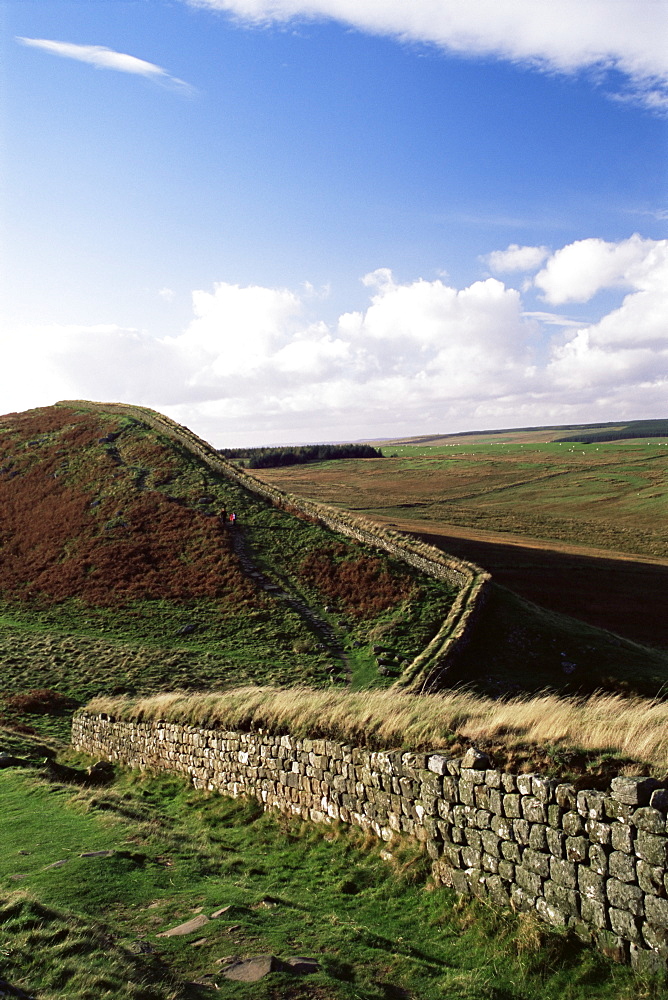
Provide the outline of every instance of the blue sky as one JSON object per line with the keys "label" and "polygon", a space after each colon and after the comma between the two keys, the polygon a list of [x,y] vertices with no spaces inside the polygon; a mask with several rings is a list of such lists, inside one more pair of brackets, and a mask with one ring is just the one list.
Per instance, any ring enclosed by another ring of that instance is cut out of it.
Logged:
{"label": "blue sky", "polygon": [[495,427],[666,415],[668,360],[667,124],[668,6],[655,0],[467,0],[180,0],[4,0],[3,271],[1,413],[70,398],[120,399],[156,407],[220,445],[365,438]]}

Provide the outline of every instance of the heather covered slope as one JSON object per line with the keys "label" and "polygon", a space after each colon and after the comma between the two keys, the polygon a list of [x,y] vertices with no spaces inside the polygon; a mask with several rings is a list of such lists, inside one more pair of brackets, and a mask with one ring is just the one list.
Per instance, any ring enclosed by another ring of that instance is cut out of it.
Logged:
{"label": "heather covered slope", "polygon": [[[390,683],[376,671],[371,643],[381,640],[411,660],[436,633],[453,602],[453,589],[392,558],[332,532],[293,511],[280,509],[231,478],[212,470],[185,445],[126,411],[81,403],[47,408],[0,417],[0,655],[5,665],[3,686],[7,691],[54,685],[81,698],[101,690],[147,691],[176,686],[194,688],[270,680],[275,683]],[[238,516],[235,527],[220,524],[221,509]]]}

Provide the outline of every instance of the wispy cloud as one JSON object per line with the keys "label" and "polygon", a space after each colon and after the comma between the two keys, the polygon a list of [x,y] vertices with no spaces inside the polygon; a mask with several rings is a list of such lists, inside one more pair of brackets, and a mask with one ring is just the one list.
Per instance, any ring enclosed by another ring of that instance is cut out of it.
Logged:
{"label": "wispy cloud", "polygon": [[287,0],[183,0],[193,6],[230,13],[246,23],[263,24],[301,19],[333,19],[370,33],[394,36],[402,40],[428,43],[462,56],[500,58],[548,72],[592,71],[598,83],[608,82],[610,69],[621,73],[624,81],[612,97],[641,103],[653,112],[664,113],[668,99],[668,6],[660,0],[558,0],[435,0]]}
{"label": "wispy cloud", "polygon": [[105,46],[95,45],[84,45],[54,40],[31,38],[17,36],[16,40],[21,44],[39,49],[61,57],[72,59],[92,65],[97,69],[108,69],[141,76],[163,83],[167,83],[185,91],[193,91],[191,85],[171,75],[163,68],[158,65],[131,55],[113,50]]}

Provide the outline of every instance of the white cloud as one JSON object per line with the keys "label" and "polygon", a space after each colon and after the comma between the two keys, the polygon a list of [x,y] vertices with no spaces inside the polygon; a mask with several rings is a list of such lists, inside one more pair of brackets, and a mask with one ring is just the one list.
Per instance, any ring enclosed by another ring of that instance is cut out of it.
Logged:
{"label": "white cloud", "polygon": [[643,101],[650,109],[663,110],[668,99],[668,6],[660,0],[560,0],[446,0],[258,0],[184,0],[193,6],[227,12],[249,23],[285,22],[294,19],[334,19],[371,33],[395,36],[402,40],[431,43],[447,51],[467,56],[497,57],[548,71],[571,72],[584,69],[617,70],[629,81],[623,94],[614,96]]}
{"label": "white cloud", "polygon": [[[594,323],[554,343],[546,374],[554,392],[568,398],[606,398],[611,411],[623,414],[629,404],[644,405],[645,413],[663,414],[668,396],[668,241],[642,240],[636,236],[617,244],[607,244],[602,241],[583,241],[561,250],[565,263],[545,279],[548,289],[562,300],[569,297],[565,282],[567,275],[572,272],[578,284],[577,294],[593,293],[601,287],[623,284],[633,287],[619,306]],[[577,262],[588,268],[583,276],[578,275]]]}
{"label": "white cloud", "polygon": [[175,294],[174,290],[167,287],[163,287],[157,293],[160,298],[167,302],[171,302],[175,299]]}
{"label": "white cloud", "polygon": [[511,243],[505,251],[494,251],[483,258],[494,273],[519,272],[525,272],[537,270],[549,255],[549,249],[544,246],[521,246]]}
{"label": "white cloud", "polygon": [[542,291],[546,302],[555,305],[576,301],[583,302],[588,301],[598,292],[607,288],[642,287],[645,280],[653,281],[652,277],[668,251],[668,240],[656,241],[635,234],[628,239],[615,243],[593,238],[572,243],[554,253],[547,262],[545,268],[536,275],[533,283]]}
{"label": "white cloud", "polygon": [[[343,313],[331,324],[314,315],[322,303],[305,284],[300,291],[219,282],[212,289],[193,292],[193,318],[180,335],[159,339],[139,330],[110,325],[37,327],[18,330],[4,339],[0,369],[2,409],[22,409],[67,397],[131,401],[160,408],[220,445],[290,441],[352,439],[424,432],[660,415],[664,411],[668,378],[668,242],[632,238],[613,245],[600,240],[580,241],[556,251],[546,265],[559,301],[581,296],[583,284],[590,290],[624,281],[630,286],[622,304],[588,325],[548,312],[523,310],[523,293],[492,277],[459,290],[442,280],[397,282],[388,268],[379,268],[362,278],[370,297],[365,309]],[[570,295],[564,281],[570,273],[578,295]],[[553,270],[573,256],[579,266]]]}
{"label": "white cloud", "polygon": [[17,36],[16,40],[23,45],[34,47],[61,57],[73,59],[92,65],[98,69],[109,69],[154,79],[160,82],[168,82],[182,89],[191,90],[190,85],[172,76],[163,68],[155,64],[128,54],[118,52],[101,45],[85,45],[60,41]]}

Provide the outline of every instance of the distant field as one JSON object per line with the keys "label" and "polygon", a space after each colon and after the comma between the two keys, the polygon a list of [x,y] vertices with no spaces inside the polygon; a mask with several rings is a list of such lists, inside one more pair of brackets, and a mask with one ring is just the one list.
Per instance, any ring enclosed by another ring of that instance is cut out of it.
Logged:
{"label": "distant field", "polygon": [[668,647],[663,604],[668,574],[668,438],[586,444],[540,441],[552,431],[527,431],[491,436],[455,438],[444,444],[383,445],[384,459],[348,461],[282,469],[262,470],[254,474],[284,490],[357,511],[423,537],[492,571],[496,578],[532,600],[644,642]]}
{"label": "distant field", "polygon": [[639,442],[614,442],[595,445],[494,441],[438,446],[393,445],[384,448],[385,459],[341,461],[285,470],[260,470],[256,475],[280,488],[369,514],[425,522],[425,531],[433,521],[482,530],[668,560],[668,438]]}

